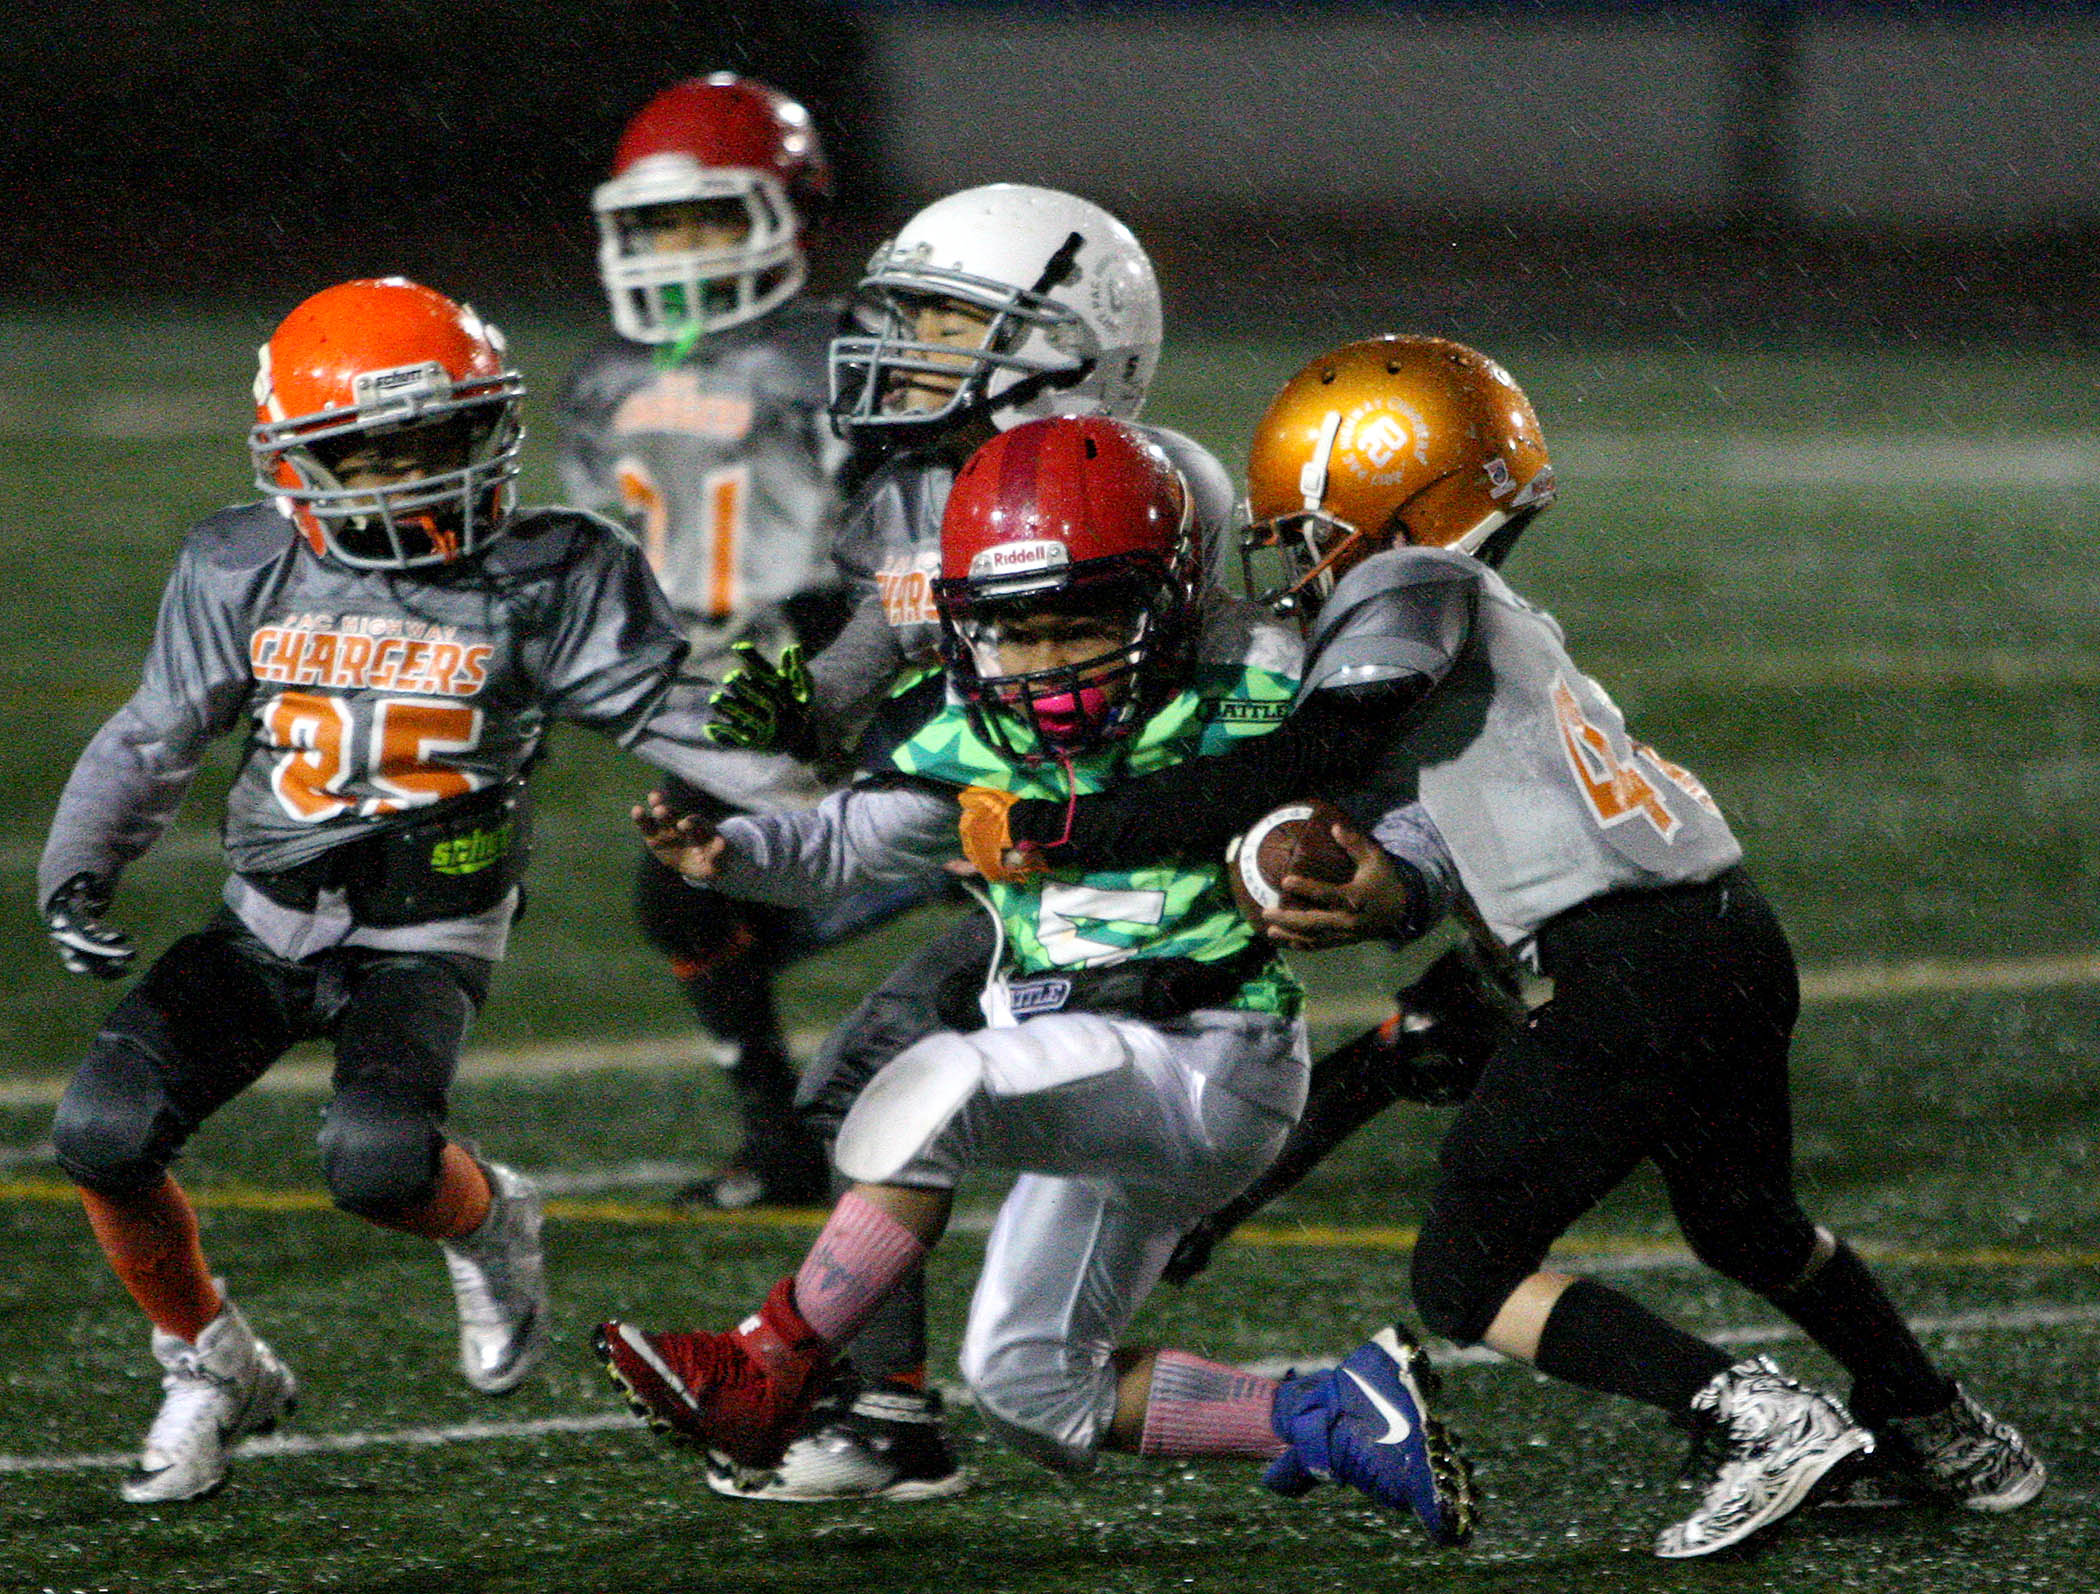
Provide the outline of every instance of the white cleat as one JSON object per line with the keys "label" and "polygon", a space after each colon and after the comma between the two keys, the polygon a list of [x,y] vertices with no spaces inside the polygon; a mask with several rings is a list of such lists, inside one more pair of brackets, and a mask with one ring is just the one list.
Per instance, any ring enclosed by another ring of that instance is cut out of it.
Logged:
{"label": "white cleat", "polygon": [[549,1332],[549,1303],[541,1248],[542,1200],[532,1183],[504,1166],[486,1164],[493,1199],[485,1221],[471,1233],[440,1244],[454,1289],[460,1325],[460,1371],[472,1388],[493,1396],[515,1389],[546,1355]]}
{"label": "white cleat", "polygon": [[718,1456],[710,1458],[706,1482],[715,1493],[742,1499],[792,1503],[870,1500],[909,1502],[948,1498],[965,1491],[970,1483],[945,1432],[943,1404],[938,1394],[886,1384],[851,1395],[836,1395],[818,1404],[773,1470],[753,1472]]}
{"label": "white cleat", "polygon": [[1883,1445],[1899,1488],[1907,1484],[1923,1497],[1981,1512],[2002,1513],[2027,1504],[2039,1494],[2047,1481],[2046,1467],[2012,1426],[1990,1415],[1957,1384],[1954,1397],[1944,1409],[1921,1417],[1891,1418],[1881,1427]]}
{"label": "white cleat", "polygon": [[209,1495],[225,1481],[230,1444],[242,1435],[268,1432],[296,1405],[297,1383],[291,1372],[255,1334],[230,1300],[224,1300],[220,1312],[192,1343],[158,1329],[153,1333],[152,1352],[164,1369],[164,1401],[145,1439],[138,1468],[120,1487],[123,1500],[139,1504],[186,1500]]}
{"label": "white cleat", "polygon": [[1851,1457],[1872,1452],[1876,1441],[1834,1397],[1805,1387],[1782,1375],[1770,1360],[1760,1357],[1729,1367],[1700,1389],[1690,1405],[1694,1421],[1705,1425],[1718,1469],[1699,1507],[1682,1522],[1665,1529],[1656,1540],[1655,1553],[1664,1558],[1700,1557],[1736,1545],[1808,1503],[1832,1472]]}

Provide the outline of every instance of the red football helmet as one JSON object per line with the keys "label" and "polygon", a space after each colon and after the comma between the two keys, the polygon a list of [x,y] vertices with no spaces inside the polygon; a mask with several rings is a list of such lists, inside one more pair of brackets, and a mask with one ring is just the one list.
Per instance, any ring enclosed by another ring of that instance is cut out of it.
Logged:
{"label": "red football helmet", "polygon": [[[997,435],[974,452],[959,471],[943,514],[941,575],[933,585],[947,666],[982,736],[1005,751],[1030,762],[1089,749],[1135,732],[1183,678],[1191,638],[1199,562],[1191,496],[1165,453],[1131,426],[1109,418],[1058,416],[1031,421]],[[1001,661],[1022,626],[1055,626],[1062,620],[1085,626],[1106,620],[1114,633],[1096,654],[1047,668],[1012,671]]]}
{"label": "red football helmet", "polygon": [[503,336],[468,307],[403,277],[346,282],[310,297],[288,315],[260,351],[255,391],[257,423],[249,436],[258,485],[292,518],[316,553],[356,567],[398,569],[447,564],[469,555],[501,533],[512,509],[521,442],[522,377],[508,364]]}
{"label": "red football helmet", "polygon": [[600,233],[599,266],[617,331],[635,341],[666,344],[692,332],[712,332],[755,318],[790,298],[807,279],[801,229],[832,195],[831,173],[809,113],[800,103],[752,79],[721,73],[679,82],[657,95],[629,123],[614,154],[610,176],[592,195]]}

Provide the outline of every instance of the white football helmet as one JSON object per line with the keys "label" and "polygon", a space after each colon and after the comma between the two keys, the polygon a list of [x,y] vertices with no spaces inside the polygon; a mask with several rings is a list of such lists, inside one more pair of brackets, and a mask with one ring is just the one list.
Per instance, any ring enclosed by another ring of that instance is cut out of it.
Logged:
{"label": "white football helmet", "polygon": [[[993,184],[950,195],[923,209],[873,255],[856,293],[855,315],[863,331],[836,337],[831,346],[832,415],[846,428],[947,428],[966,415],[982,414],[1000,429],[1059,413],[1135,418],[1158,363],[1162,336],[1160,293],[1151,261],[1131,231],[1102,207],[1067,193],[1029,185]],[[980,347],[966,350],[921,340],[916,313],[935,300],[967,305],[990,317]],[[911,408],[904,399],[914,377],[955,384],[943,404]]]}

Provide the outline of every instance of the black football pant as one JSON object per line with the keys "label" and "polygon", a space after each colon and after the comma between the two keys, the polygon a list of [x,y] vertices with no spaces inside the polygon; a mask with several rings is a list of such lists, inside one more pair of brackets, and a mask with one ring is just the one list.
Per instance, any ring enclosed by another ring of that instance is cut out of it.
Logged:
{"label": "black football pant", "polygon": [[58,1161],[77,1184],[117,1198],[154,1188],[195,1130],[299,1042],[328,1035],[336,1044],[333,1089],[318,1136],[324,1180],[341,1209],[383,1219],[424,1204],[434,1190],[445,1137],[441,1128],[461,1046],[487,991],[492,965],[482,958],[340,947],[294,963],[277,956],[227,912],[207,927],[174,943],[111,1012],[63,1095],[52,1130]]}
{"label": "black football pant", "polygon": [[1794,1195],[1787,1053],[1800,998],[1791,950],[1769,907],[1742,870],[1734,869],[1701,886],[1605,894],[1553,918],[1537,935],[1539,969],[1553,981],[1552,997],[1494,1055],[1446,1134],[1428,1216],[1413,1254],[1413,1289],[1425,1325],[1460,1344],[1478,1343],[1512,1289],[1542,1266],[1552,1242],[1647,1158],[1657,1164],[1685,1239],[1700,1261],[1762,1295],[1781,1293],[1803,1278],[1817,1252],[1818,1235]]}
{"label": "black football pant", "polygon": [[[745,1142],[737,1159],[755,1168],[794,1172],[816,1158],[794,1117],[797,1077],[779,1015],[774,983],[777,971],[814,951],[843,941],[941,893],[939,883],[909,883],[858,893],[831,911],[818,913],[744,901],[694,886],[645,851],[638,860],[634,891],[637,920],[649,942],[667,956],[697,1019],[710,1034],[735,1050],[727,1075],[739,1105]],[[719,821],[740,811],[672,777],[662,787],[673,810]]]}

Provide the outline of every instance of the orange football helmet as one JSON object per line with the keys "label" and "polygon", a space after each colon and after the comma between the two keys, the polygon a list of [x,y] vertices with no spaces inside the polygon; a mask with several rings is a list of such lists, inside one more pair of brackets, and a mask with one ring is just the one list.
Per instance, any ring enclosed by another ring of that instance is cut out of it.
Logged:
{"label": "orange football helmet", "polygon": [[[1465,345],[1431,336],[1403,335],[1355,341],[1316,358],[1285,383],[1258,423],[1250,451],[1247,480],[1250,524],[1241,538],[1249,591],[1284,611],[1316,609],[1348,568],[1396,542],[1450,548],[1498,565],[1525,525],[1555,498],[1554,477],[1536,416],[1524,393],[1497,363]],[[1262,549],[1282,554],[1284,581],[1265,590],[1253,556]]]}
{"label": "orange football helmet", "polygon": [[403,277],[351,281],[322,291],[295,307],[260,350],[255,390],[257,422],[249,436],[258,487],[272,495],[318,554],[355,567],[397,569],[446,564],[467,557],[501,533],[512,510],[521,443],[522,377],[508,363],[504,337],[470,308]]}

